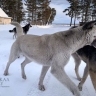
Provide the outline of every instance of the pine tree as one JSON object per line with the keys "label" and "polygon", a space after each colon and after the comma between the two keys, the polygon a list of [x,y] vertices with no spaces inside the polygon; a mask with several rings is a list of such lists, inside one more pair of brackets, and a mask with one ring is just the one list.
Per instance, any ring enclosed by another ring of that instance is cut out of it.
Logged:
{"label": "pine tree", "polygon": [[70,18],[71,16],[70,25],[71,27],[73,16],[73,10],[72,5],[73,7],[72,2],[74,1],[70,0],[66,0],[70,3],[70,6],[62,12],[69,12],[65,14],[68,15]]}
{"label": "pine tree", "polygon": [[19,22],[19,23],[24,19],[24,15],[23,6],[22,0],[1,0],[0,3],[3,5],[1,7],[10,18],[11,16],[13,20]]}
{"label": "pine tree", "polygon": [[[51,1],[49,0],[38,0],[39,5],[39,9],[41,9],[39,13],[40,14],[38,14],[40,19],[39,19],[42,23],[44,25],[48,24],[48,22],[50,18],[51,12],[51,7],[50,9],[49,5]],[[41,15],[40,13],[41,11]],[[40,18],[40,16],[41,16],[41,17]]]}
{"label": "pine tree", "polygon": [[47,23],[52,24],[52,22],[53,22],[56,15],[56,11],[54,7],[53,9],[52,7],[50,16],[49,21],[49,22]]}
{"label": "pine tree", "polygon": [[77,17],[78,17],[80,13],[79,6],[79,1],[77,0],[66,0],[69,2],[70,6],[62,12],[67,12],[66,16],[67,14],[70,18],[71,16],[70,25],[71,26],[73,18],[74,16],[74,25],[75,27],[75,22]]}
{"label": "pine tree", "polygon": [[31,22],[35,21],[36,17],[35,19],[36,11],[36,0],[25,0],[25,4],[27,7],[27,16],[28,20],[27,18],[28,21],[33,21]]}
{"label": "pine tree", "polygon": [[[49,14],[49,9],[51,9],[49,8],[49,2],[50,2],[49,0],[25,0],[25,4],[27,6],[27,12],[28,12],[28,15],[27,16],[28,16],[28,20],[29,20],[35,23],[35,24],[37,24],[37,22],[43,23],[42,24],[46,24],[49,15],[48,14]],[[47,10],[45,11],[45,10]],[[48,11],[46,12],[46,11]]]}
{"label": "pine tree", "polygon": [[76,17],[78,19],[79,18],[80,19],[81,17],[81,22],[87,22],[91,20],[95,20],[94,19],[96,16],[95,12],[96,14],[96,1],[94,0],[67,0],[70,4],[70,6],[62,12],[69,12],[65,15],[67,15],[72,18],[71,19],[70,25],[71,25],[73,17],[75,18],[74,21],[74,25],[75,23]]}
{"label": "pine tree", "polygon": [[24,13],[22,0],[16,0],[16,7],[15,20],[19,22],[23,21],[24,19],[25,13]]}
{"label": "pine tree", "polygon": [[92,10],[91,17],[92,15],[92,20],[96,20],[96,0],[93,0],[92,3]]}

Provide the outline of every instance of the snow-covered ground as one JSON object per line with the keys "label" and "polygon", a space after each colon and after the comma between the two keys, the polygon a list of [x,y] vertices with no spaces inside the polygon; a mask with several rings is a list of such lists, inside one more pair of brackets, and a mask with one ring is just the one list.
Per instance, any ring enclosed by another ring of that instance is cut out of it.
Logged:
{"label": "snow-covered ground", "polygon": [[[7,61],[8,61],[10,50],[12,43],[16,40],[14,39],[13,38],[13,33],[9,33],[8,30],[13,28],[15,26],[9,25],[0,25],[0,96],[73,96],[71,92],[58,81],[51,75],[50,70],[48,72],[45,78],[44,83],[46,90],[44,91],[43,92],[38,89],[38,83],[41,70],[42,66],[37,64],[38,63],[33,62],[27,65],[25,69],[26,74],[27,78],[26,80],[22,79],[21,74],[21,67],[20,65],[21,63],[24,59],[24,57],[22,56],[14,62],[13,63],[10,67],[9,70],[9,74],[8,76],[4,76],[3,73],[6,66]],[[49,27],[50,26],[43,28],[44,27],[34,26],[29,30],[28,34],[34,34],[38,35],[47,34],[52,34],[52,33],[64,30],[66,30],[70,27],[66,26],[52,26],[52,25]],[[83,90],[79,93],[81,93],[81,96],[96,96],[96,93],[93,87],[89,75],[83,87]],[[71,57],[69,62],[65,68],[66,71],[68,75],[75,84],[78,85],[79,81],[76,78],[75,72],[74,70],[74,66],[75,66],[73,58]],[[82,75],[84,70],[85,64],[82,60],[82,64],[80,66],[80,72],[79,70],[81,77]]]}

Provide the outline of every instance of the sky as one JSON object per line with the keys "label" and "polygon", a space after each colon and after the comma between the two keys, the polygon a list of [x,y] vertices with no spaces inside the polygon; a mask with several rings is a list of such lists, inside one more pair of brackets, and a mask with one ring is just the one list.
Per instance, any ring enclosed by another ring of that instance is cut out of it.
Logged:
{"label": "sky", "polygon": [[[65,15],[67,13],[63,13],[63,10],[70,6],[67,0],[51,0],[51,2],[49,6],[52,8],[55,8],[56,10],[56,15],[53,23],[65,23],[69,24],[70,22],[71,17],[70,19],[70,17]],[[79,21],[76,21],[77,24]]]}
{"label": "sky", "polygon": [[[59,1],[55,0],[51,0],[50,6],[51,8],[55,8],[56,10],[56,15],[53,23],[68,23],[69,25],[70,21],[70,17],[65,15],[67,13],[63,13],[63,10],[67,8],[68,6],[69,8],[69,4],[67,0],[57,0]],[[77,23],[80,21],[76,20],[76,24]]]}

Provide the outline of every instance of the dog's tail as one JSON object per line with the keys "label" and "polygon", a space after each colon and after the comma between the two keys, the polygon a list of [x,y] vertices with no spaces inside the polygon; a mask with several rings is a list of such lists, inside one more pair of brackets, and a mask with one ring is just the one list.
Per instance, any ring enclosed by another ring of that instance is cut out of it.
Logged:
{"label": "dog's tail", "polygon": [[10,33],[14,31],[13,30],[9,30]]}
{"label": "dog's tail", "polygon": [[23,35],[23,30],[21,26],[18,22],[11,22],[12,25],[16,26],[17,36],[18,37],[22,35]]}

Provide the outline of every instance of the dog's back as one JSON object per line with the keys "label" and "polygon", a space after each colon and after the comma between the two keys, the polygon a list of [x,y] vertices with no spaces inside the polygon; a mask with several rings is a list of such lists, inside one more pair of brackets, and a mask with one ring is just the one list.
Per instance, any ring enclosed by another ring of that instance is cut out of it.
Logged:
{"label": "dog's back", "polygon": [[86,46],[85,46],[77,51],[77,52],[80,57],[86,57],[87,60],[95,62],[96,60],[96,48],[92,46],[88,45]]}

